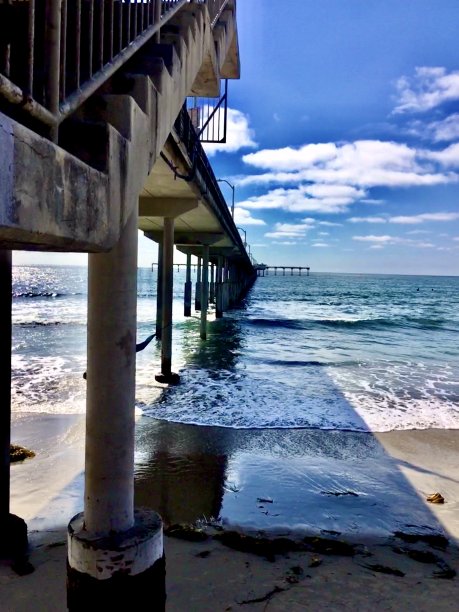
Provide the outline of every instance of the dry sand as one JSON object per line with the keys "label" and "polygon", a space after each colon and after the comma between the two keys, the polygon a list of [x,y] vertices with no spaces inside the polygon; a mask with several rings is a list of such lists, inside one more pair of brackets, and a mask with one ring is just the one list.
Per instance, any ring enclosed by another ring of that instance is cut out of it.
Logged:
{"label": "dry sand", "polygon": [[[376,537],[370,530],[371,514],[362,517],[361,528],[334,537],[358,544],[355,556],[349,557],[306,551],[294,551],[276,555],[274,560],[251,553],[231,549],[212,537],[203,542],[190,542],[170,537],[165,538],[167,565],[167,609],[171,611],[282,610],[408,610],[415,606],[418,612],[434,609],[438,611],[458,609],[457,578],[440,578],[436,572],[459,571],[459,555],[456,545],[459,538],[459,448],[457,431],[412,431],[377,434],[372,442],[372,449],[377,443],[392,462],[385,466],[396,473],[395,483],[403,479],[421,511],[438,522],[450,542],[445,550],[434,548],[424,542],[408,543],[394,537]],[[72,515],[82,507],[83,457],[83,420],[80,416],[58,417],[35,416],[16,420],[13,430],[13,441],[32,448],[38,456],[12,468],[12,511],[27,519],[29,525],[31,548],[30,561],[35,571],[29,575],[19,577],[6,561],[0,564],[0,612],[65,611],[65,526]],[[238,498],[219,482],[217,487],[215,462],[224,470],[229,466],[219,453],[220,447],[203,454],[202,437],[207,449],[211,439],[198,430],[177,427],[166,432],[187,451],[181,459],[193,468],[190,473],[191,487],[206,480],[217,493],[210,492],[196,507],[196,513],[204,507],[220,507],[222,511],[234,508]],[[141,481],[145,457],[142,451],[144,441],[159,429],[143,419],[138,425],[138,476]],[[177,453],[170,457],[165,446],[153,455],[172,477],[180,464]],[[250,434],[226,434],[231,439],[224,441],[235,457],[237,445],[250,450]],[[439,490],[447,500],[444,505],[435,506],[425,503],[425,495]],[[186,499],[176,502],[178,510],[174,510],[174,500],[168,500],[169,520],[179,516]],[[348,498],[326,498],[315,496],[326,505],[340,504]],[[381,573],[381,567],[402,572],[404,576]],[[305,514],[312,494],[305,485]],[[153,498],[165,503],[160,497],[161,485]],[[141,485],[137,492],[140,497],[145,493]],[[342,520],[345,525],[348,517],[342,514]],[[393,506],[397,498],[393,496],[390,500]]]}

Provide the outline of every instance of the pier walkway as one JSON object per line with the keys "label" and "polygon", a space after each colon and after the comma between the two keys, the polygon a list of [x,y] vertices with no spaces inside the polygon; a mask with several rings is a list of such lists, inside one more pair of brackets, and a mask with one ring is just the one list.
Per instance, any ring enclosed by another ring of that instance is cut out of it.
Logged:
{"label": "pier walkway", "polygon": [[[185,289],[185,314],[189,314],[191,256],[197,257],[201,270],[199,293],[201,313],[200,337],[206,339],[210,271],[215,288],[217,317],[239,301],[257,276],[200,142],[211,120],[220,125],[220,115],[207,112],[210,97],[216,99],[216,110],[226,103],[226,85],[223,96],[221,83],[240,76],[235,0],[114,0],[70,2],[66,0],[0,2],[0,338],[2,347],[0,441],[0,521],[2,554],[16,555],[27,546],[26,524],[9,513],[9,470],[11,351],[11,252],[16,249],[89,252],[85,500],[84,512],[70,521],[68,535],[68,609],[85,610],[103,601],[103,608],[135,607],[153,599],[155,610],[164,608],[164,561],[161,518],[154,512],[134,509],[133,497],[137,239],[139,229],[159,244],[157,331],[162,343],[160,382],[175,383],[179,377],[171,371],[173,246],[187,254],[187,279]],[[194,102],[192,114],[186,107],[188,97],[208,99],[202,109]]]}

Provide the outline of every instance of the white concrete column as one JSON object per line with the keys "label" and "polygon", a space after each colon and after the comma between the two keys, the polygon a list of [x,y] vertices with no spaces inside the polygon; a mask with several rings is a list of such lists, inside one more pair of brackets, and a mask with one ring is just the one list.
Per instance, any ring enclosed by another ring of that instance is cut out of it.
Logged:
{"label": "white concrete column", "polygon": [[210,266],[210,272],[211,272],[210,277],[209,298],[209,302],[214,304],[215,300],[215,265],[212,263]]}
{"label": "white concrete column", "polygon": [[161,375],[168,377],[171,375],[172,348],[172,328],[173,320],[172,316],[173,304],[173,258],[174,236],[174,218],[169,217],[165,217],[164,222],[163,245],[163,315],[162,324],[163,330],[161,360]]}
{"label": "white concrete column", "polygon": [[158,244],[158,253],[157,260],[158,258],[157,274],[156,297],[156,339],[161,341],[162,337],[162,303],[163,297],[162,292],[163,280],[163,243],[161,240]]}
{"label": "white concrete column", "polygon": [[151,510],[134,511],[134,433],[136,337],[138,209],[136,205],[121,234],[118,244],[108,254],[89,254],[88,306],[88,340],[85,494],[84,512],[76,515],[70,522],[68,528],[67,605],[69,612],[83,612],[92,608],[127,609],[143,606],[147,596],[152,598],[155,609],[165,610],[165,565],[163,543],[162,521],[158,514]]}
{"label": "white concrete column", "polygon": [[198,311],[201,309],[201,284],[202,264],[201,257],[197,256],[197,274],[195,290],[195,310]]}
{"label": "white concrete column", "polygon": [[184,317],[190,317],[191,315],[192,287],[191,276],[191,254],[187,252],[186,271],[186,278],[184,290]]}
{"label": "white concrete column", "polygon": [[216,274],[216,307],[215,314],[216,318],[221,318],[223,315],[223,285],[222,281],[223,265],[223,256],[218,256],[218,260]]}
{"label": "white concrete column", "polygon": [[136,338],[137,275],[137,209],[130,217],[115,248],[107,254],[89,254],[88,305],[88,342],[86,436],[85,496],[85,527],[90,533],[108,533],[125,531],[134,525],[134,417]]}
{"label": "white concrete column", "polygon": [[207,315],[209,291],[208,277],[209,261],[209,245],[203,245],[202,271],[201,292],[201,310],[200,331],[200,335],[201,339],[205,340],[207,332]]}

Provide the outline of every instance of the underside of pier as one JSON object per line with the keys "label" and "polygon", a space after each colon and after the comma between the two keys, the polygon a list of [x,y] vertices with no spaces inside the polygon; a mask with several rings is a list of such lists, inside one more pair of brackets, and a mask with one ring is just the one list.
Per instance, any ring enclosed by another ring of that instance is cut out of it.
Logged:
{"label": "underside of pier", "polygon": [[0,527],[12,536],[1,540],[7,556],[25,552],[26,526],[9,512],[9,469],[11,314],[11,252],[15,249],[89,252],[86,454],[84,511],[70,521],[68,541],[68,609],[81,610],[103,600],[104,606],[141,603],[146,591],[158,610],[164,607],[164,560],[161,519],[156,513],[134,508],[133,495],[137,269],[137,238],[139,229],[159,244],[157,334],[162,342],[160,381],[175,384],[179,377],[171,371],[172,329],[172,278],[174,245],[187,255],[187,282],[185,286],[185,314],[191,314],[191,256],[197,257],[201,272],[196,297],[201,313],[201,338],[206,339],[208,301],[215,300],[217,317],[242,298],[257,276],[224,199],[185,106],[187,96],[219,97],[221,80],[239,78],[239,64],[235,0],[147,0],[124,3],[117,0],[71,2],[54,0],[38,3],[0,3],[0,336],[2,349],[1,392],[1,456]]}

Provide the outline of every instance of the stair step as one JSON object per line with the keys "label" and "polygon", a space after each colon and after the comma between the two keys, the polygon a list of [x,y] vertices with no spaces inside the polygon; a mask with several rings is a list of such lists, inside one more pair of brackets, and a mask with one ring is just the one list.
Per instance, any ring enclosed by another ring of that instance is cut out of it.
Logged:
{"label": "stair step", "polygon": [[109,141],[109,134],[108,127],[106,123],[71,118],[63,122],[59,130],[59,145],[67,151],[90,166],[104,173],[108,173]]}

